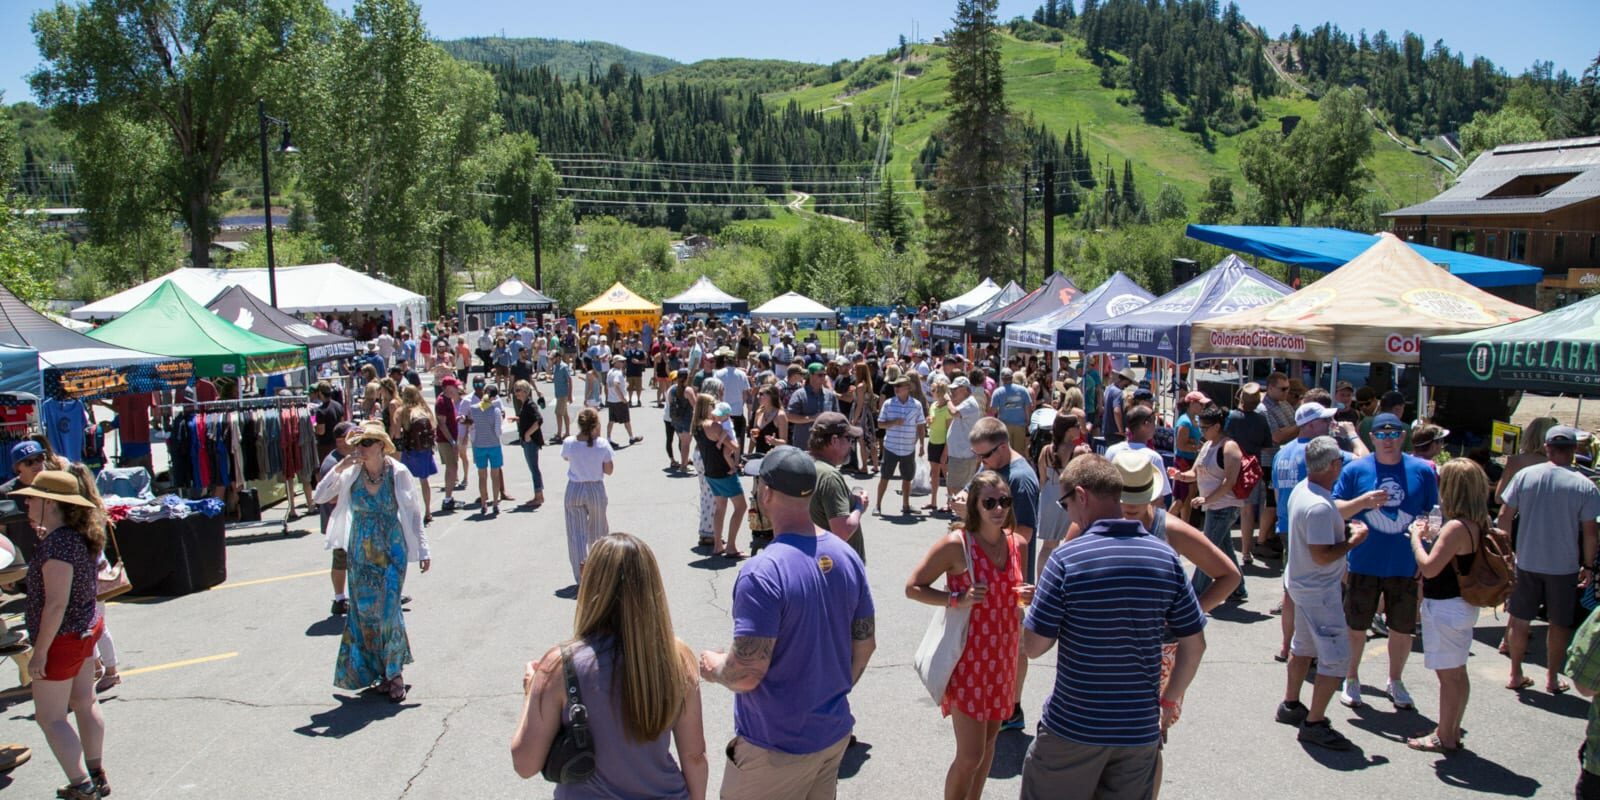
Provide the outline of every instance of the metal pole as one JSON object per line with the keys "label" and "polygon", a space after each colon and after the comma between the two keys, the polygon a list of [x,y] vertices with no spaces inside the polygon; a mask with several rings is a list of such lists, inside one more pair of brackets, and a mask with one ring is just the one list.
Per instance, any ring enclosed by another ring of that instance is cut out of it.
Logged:
{"label": "metal pole", "polygon": [[269,302],[272,307],[277,308],[277,299],[275,269],[275,258],[273,236],[270,177],[267,142],[267,118],[264,108],[264,99],[258,99],[258,111],[260,158],[265,209],[265,239],[269,285]]}
{"label": "metal pole", "polygon": [[1046,162],[1044,166],[1045,170],[1043,177],[1043,218],[1044,230],[1043,253],[1043,279],[1047,279],[1054,272],[1054,227],[1055,205],[1055,162]]}
{"label": "metal pole", "polygon": [[535,273],[535,288],[542,292],[542,224],[541,203],[539,198],[535,195],[532,199],[532,216],[533,254]]}
{"label": "metal pole", "polygon": [[1026,164],[1023,168],[1021,207],[1022,214],[1021,223],[1021,263],[1019,285],[1026,291],[1027,282],[1026,278],[1027,266],[1028,233],[1027,229],[1028,213],[1028,201],[1030,185],[1030,169]]}

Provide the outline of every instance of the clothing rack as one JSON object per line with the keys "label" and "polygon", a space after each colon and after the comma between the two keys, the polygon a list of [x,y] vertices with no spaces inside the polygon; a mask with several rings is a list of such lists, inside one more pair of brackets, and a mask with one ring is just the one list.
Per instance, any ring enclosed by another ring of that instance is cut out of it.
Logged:
{"label": "clothing rack", "polygon": [[[310,408],[310,401],[305,395],[274,395],[266,397],[257,397],[222,400],[168,403],[155,406],[156,412],[172,412],[202,414],[213,412],[222,412]],[[286,513],[282,523],[282,533],[286,535],[289,529],[289,521]],[[291,494],[286,499],[290,509],[294,508],[297,499]]]}

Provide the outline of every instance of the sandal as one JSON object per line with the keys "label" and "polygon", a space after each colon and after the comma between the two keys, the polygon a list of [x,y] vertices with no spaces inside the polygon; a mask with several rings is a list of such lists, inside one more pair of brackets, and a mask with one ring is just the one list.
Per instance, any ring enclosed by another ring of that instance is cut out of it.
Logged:
{"label": "sandal", "polygon": [[1513,684],[1509,683],[1505,685],[1505,688],[1515,691],[1520,691],[1531,688],[1534,684],[1533,678],[1525,676],[1517,682]]}
{"label": "sandal", "polygon": [[729,551],[724,550],[719,552],[722,557],[727,559],[736,561],[741,560],[747,557],[747,554],[742,551],[737,550]]}
{"label": "sandal", "polygon": [[1448,755],[1459,752],[1463,745],[1459,742],[1453,747],[1448,747],[1444,745],[1436,733],[1422,737],[1411,738],[1406,741],[1407,748],[1418,751],[1437,753]]}
{"label": "sandal", "polygon": [[83,784],[75,786],[71,785],[58,788],[55,796],[60,800],[98,800],[100,795],[94,783],[88,779]]}
{"label": "sandal", "polygon": [[111,794],[112,790],[107,779],[103,768],[88,771],[90,779],[94,785],[97,793],[101,797],[105,797]]}
{"label": "sandal", "polygon": [[406,699],[407,693],[407,689],[402,676],[397,675],[388,682],[387,689],[389,699],[393,703],[401,703]]}
{"label": "sandal", "polygon": [[433,521],[433,517],[431,513],[426,513],[424,517],[423,521],[425,525],[429,524]]}

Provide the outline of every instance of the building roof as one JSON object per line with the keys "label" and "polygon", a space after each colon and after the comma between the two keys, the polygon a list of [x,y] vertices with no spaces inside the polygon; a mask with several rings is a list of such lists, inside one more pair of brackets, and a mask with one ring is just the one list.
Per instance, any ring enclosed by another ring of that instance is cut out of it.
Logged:
{"label": "building roof", "polygon": [[[1454,185],[1429,201],[1385,213],[1384,217],[1541,214],[1600,197],[1600,137],[1581,138],[1503,145],[1479,155],[1461,175]],[[1569,179],[1551,188],[1525,194],[1508,185],[1517,179],[1570,174]]]}

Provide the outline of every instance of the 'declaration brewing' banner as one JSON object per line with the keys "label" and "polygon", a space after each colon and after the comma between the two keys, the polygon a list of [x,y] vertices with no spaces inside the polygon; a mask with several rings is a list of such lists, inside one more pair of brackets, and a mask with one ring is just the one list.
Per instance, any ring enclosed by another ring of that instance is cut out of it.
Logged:
{"label": "'declaration brewing' banner", "polygon": [[1546,393],[1600,395],[1600,296],[1517,322],[1473,332],[1425,338],[1420,346],[1424,379],[1435,385],[1517,389]]}

